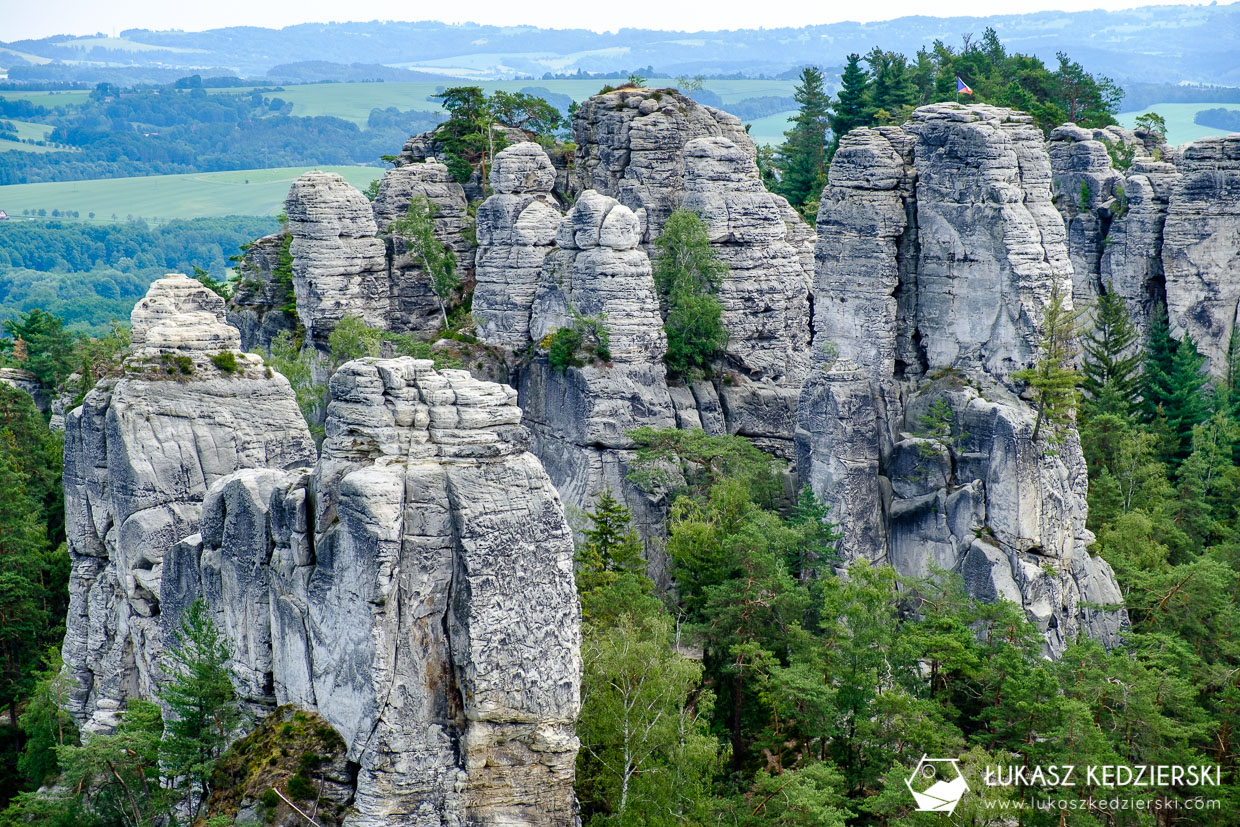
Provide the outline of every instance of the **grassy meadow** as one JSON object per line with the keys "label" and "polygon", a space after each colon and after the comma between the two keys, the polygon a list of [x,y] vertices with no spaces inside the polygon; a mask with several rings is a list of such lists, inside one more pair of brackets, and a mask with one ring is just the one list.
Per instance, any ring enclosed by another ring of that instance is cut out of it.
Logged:
{"label": "grassy meadow", "polygon": [[[48,217],[54,210],[79,212],[79,220],[89,220],[90,212],[98,222],[141,218],[151,222],[232,215],[276,215],[281,211],[291,183],[303,173],[316,167],[298,167],[258,170],[252,170],[0,186],[0,206],[14,219],[20,219],[24,210],[45,210]],[[385,171],[381,167],[320,167],[325,170],[338,173],[356,187],[363,188]]]}

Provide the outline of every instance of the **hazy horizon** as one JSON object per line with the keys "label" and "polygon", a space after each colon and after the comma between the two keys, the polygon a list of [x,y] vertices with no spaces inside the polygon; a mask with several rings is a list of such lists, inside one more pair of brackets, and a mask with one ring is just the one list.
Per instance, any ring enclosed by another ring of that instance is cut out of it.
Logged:
{"label": "hazy horizon", "polygon": [[[101,33],[112,38],[129,29],[200,31],[245,26],[276,29],[309,23],[438,21],[443,23],[507,26],[527,25],[545,29],[585,29],[597,32],[614,32],[622,27],[687,32],[795,27],[845,22],[872,23],[907,17],[981,17],[1025,14],[1048,11],[1075,12],[1096,10],[1117,11],[1153,7],[1221,5],[1217,2],[1133,2],[1129,0],[1012,0],[999,9],[985,0],[950,0],[929,5],[911,0],[892,0],[867,6],[827,7],[820,4],[796,3],[761,8],[750,4],[712,5],[706,14],[690,5],[673,6],[648,0],[634,0],[626,6],[623,25],[617,25],[614,7],[578,2],[548,2],[533,8],[507,0],[480,0],[472,5],[468,18],[431,14],[408,15],[407,5],[387,0],[364,0],[349,5],[349,19],[340,19],[341,6],[334,0],[279,0],[261,5],[232,0],[203,5],[176,5],[157,0],[120,0],[106,5],[78,0],[51,0],[42,4],[25,3],[9,9],[7,18],[0,26],[0,41],[9,42],[60,35],[87,36]],[[868,8],[872,13],[857,13]]]}

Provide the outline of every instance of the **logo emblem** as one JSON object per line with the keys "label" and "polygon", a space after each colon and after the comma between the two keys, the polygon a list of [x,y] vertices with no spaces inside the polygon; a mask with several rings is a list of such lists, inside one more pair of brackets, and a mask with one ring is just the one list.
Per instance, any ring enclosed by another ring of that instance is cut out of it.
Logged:
{"label": "logo emblem", "polygon": [[958,765],[958,759],[929,758],[924,754],[905,783],[917,803],[917,812],[942,812],[951,815],[965,792],[969,789],[967,782]]}

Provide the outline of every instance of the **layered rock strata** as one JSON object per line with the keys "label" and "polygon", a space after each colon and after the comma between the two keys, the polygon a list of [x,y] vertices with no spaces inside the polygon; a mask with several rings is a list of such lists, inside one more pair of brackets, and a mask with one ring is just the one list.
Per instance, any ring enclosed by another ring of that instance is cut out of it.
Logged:
{"label": "layered rock strata", "polygon": [[284,204],[291,236],[292,274],[298,316],[309,338],[323,348],[333,328],[346,315],[356,315],[372,327],[384,327],[391,307],[390,284],[385,246],[377,236],[377,228],[369,200],[339,175],[325,172],[309,172],[295,180]]}
{"label": "layered rock strata", "polygon": [[287,381],[237,349],[240,332],[223,322],[223,301],[193,280],[176,275],[156,282],[133,312],[133,348],[122,377],[102,382],[68,418],[65,475],[68,535],[73,565],[65,660],[74,684],[68,708],[89,732],[109,730],[127,699],[153,696],[165,649],[185,607],[203,597],[228,641],[236,687],[246,705],[260,715],[283,703],[316,711],[342,735],[357,775],[349,825],[575,824],[573,782],[580,673],[579,611],[572,573],[573,543],[559,497],[528,444],[514,390],[410,358],[348,362],[332,378],[323,454],[317,457]]}
{"label": "layered rock strata", "polygon": [[102,380],[66,418],[65,459],[66,531],[72,567],[64,660],[74,682],[67,708],[89,732],[109,729],[127,698],[149,695],[159,678],[157,661],[161,646],[159,595],[164,557],[174,543],[197,530],[201,503],[211,484],[242,468],[287,468],[312,463],[316,452],[286,379],[266,371],[258,357],[238,352],[239,331],[223,322],[223,300],[192,279],[177,274],[156,281],[131,314],[132,351],[121,376]]}
{"label": "layered rock strata", "polygon": [[348,362],[333,377],[323,454],[313,471],[243,470],[215,484],[205,499],[200,533],[186,538],[172,551],[161,589],[166,627],[194,597],[205,596],[232,642],[241,687],[250,700],[314,708],[345,737],[349,759],[359,766],[352,825],[575,824],[573,784],[580,671],[579,612],[572,575],[573,543],[559,499],[537,459],[529,453],[514,390],[475,380],[463,371],[436,372],[429,361],[403,359]]}
{"label": "layered rock strata", "polygon": [[818,363],[802,389],[798,420],[798,469],[841,522],[844,556],[890,563],[906,574],[925,577],[936,569],[961,572],[971,593],[986,600],[1002,596],[1021,604],[1045,634],[1047,653],[1056,654],[1081,631],[1112,644],[1125,620],[1122,612],[1097,608],[1122,602],[1108,564],[1087,553],[1085,465],[1074,430],[1068,430],[1057,444],[1031,440],[1035,415],[1012,374],[1033,364],[1051,291],[1071,296],[1073,271],[1061,220],[1051,202],[1051,160],[1029,116],[987,106],[936,105],[919,108],[902,128],[858,129],[841,140],[819,213],[813,354]]}

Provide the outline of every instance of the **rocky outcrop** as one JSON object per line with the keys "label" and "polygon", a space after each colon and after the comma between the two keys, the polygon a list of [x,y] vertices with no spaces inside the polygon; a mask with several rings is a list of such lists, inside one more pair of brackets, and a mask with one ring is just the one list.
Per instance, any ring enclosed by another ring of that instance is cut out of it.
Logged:
{"label": "rocky outcrop", "polygon": [[[409,164],[417,164],[446,157],[446,149],[436,136],[436,130],[431,130],[411,137],[404,145],[401,152],[393,158],[393,162],[397,168]],[[522,130],[498,124],[492,124],[492,133],[497,149],[532,141],[532,136]],[[486,197],[482,168],[475,167],[462,185],[469,202],[479,201]]]}
{"label": "rocky outcrop", "polygon": [[443,164],[429,161],[396,167],[383,174],[373,206],[374,219],[379,230],[387,236],[389,306],[383,326],[396,332],[428,335],[441,327],[440,304],[432,289],[430,277],[410,252],[407,239],[392,230],[394,223],[405,217],[414,198],[426,199],[434,216],[435,236],[453,251],[457,264],[457,274],[466,285],[472,284],[474,268],[474,244],[470,234],[473,222],[468,213],[465,193]]}
{"label": "rocky outcrop", "polygon": [[489,343],[515,350],[522,350],[530,341],[530,313],[544,260],[554,248],[556,234],[562,217],[552,192],[555,182],[555,172],[548,157],[538,144],[527,142],[510,146],[497,155],[490,176],[491,187],[496,192],[479,207],[477,217],[476,283],[472,311],[479,324],[480,337]]}
{"label": "rocky outcrop", "polygon": [[596,360],[558,372],[540,358],[521,372],[519,388],[527,423],[534,436],[534,451],[542,458],[565,501],[584,508],[603,490],[618,492],[630,502],[641,528],[657,532],[658,516],[647,501],[625,479],[632,442],[627,432],[638,427],[675,428],[677,423],[662,360],[667,344],[661,321],[650,262],[640,245],[638,218],[617,200],[586,190],[557,228],[557,249],[546,258],[531,308],[530,337],[536,342],[583,317],[594,319],[607,330],[610,350],[607,362]]}
{"label": "rocky outcrop", "polygon": [[233,295],[227,302],[227,322],[240,330],[242,346],[244,350],[269,352],[274,339],[283,332],[294,335],[297,322],[296,314],[288,309],[294,298],[292,292],[290,258],[291,236],[282,232],[259,238],[246,250],[238,269],[240,278]]}
{"label": "rocky outcrop", "polygon": [[1189,333],[1209,360],[1209,369],[1218,376],[1225,370],[1228,342],[1240,316],[1240,283],[1235,274],[1240,271],[1240,133],[1228,136],[1205,138],[1185,147],[1177,164],[1181,175],[1170,195],[1163,237],[1162,256],[1170,330],[1177,338]]}
{"label": "rocky outcrop", "polygon": [[47,414],[53,401],[52,394],[42,387],[34,373],[19,368],[0,368],[0,383],[7,385],[12,388],[23,391],[31,396],[40,412]]}
{"label": "rocky outcrop", "polygon": [[642,225],[642,242],[649,244],[657,238],[668,216],[680,205],[685,189],[685,146],[694,138],[723,137],[745,148],[752,159],[754,148],[738,117],[700,104],[676,91],[626,87],[584,100],[574,117],[573,134],[577,149],[576,171],[582,189],[592,189],[615,198],[638,214]]}
{"label": "rocky outcrop", "polygon": [[298,316],[310,339],[323,347],[336,323],[346,315],[358,316],[369,325],[382,328],[386,324],[391,308],[390,281],[384,244],[377,236],[377,227],[367,198],[336,173],[316,172],[305,173],[293,183],[285,203],[291,236],[292,272]]}
{"label": "rocky outcrop", "polygon": [[1033,363],[1046,305],[1054,288],[1071,295],[1073,272],[1060,217],[1051,202],[1051,160],[1029,116],[993,107],[940,104],[919,108],[902,128],[858,129],[843,138],[821,201],[815,289],[815,368],[803,388],[798,412],[797,453],[800,472],[840,522],[844,556],[890,563],[906,574],[925,577],[937,569],[960,571],[971,594],[985,600],[1002,596],[1020,604],[1045,633],[1047,653],[1057,654],[1081,631],[1112,644],[1125,620],[1123,613],[1098,608],[1122,603],[1110,568],[1085,550],[1094,538],[1085,528],[1086,471],[1076,434],[1070,428],[1056,445],[1032,440],[1034,413],[1012,376]]}
{"label": "rocky outcrop", "polygon": [[796,245],[804,241],[789,229],[785,200],[766,191],[761,182],[753,154],[727,137],[694,138],[684,146],[684,193],[680,205],[702,216],[719,259],[729,266],[718,293],[729,338],[726,348],[727,360],[747,376],[770,379],[776,385],[799,386],[808,366],[809,325],[808,298],[810,280]]}
{"label": "rocky outcrop", "polygon": [[345,738],[349,759],[359,766],[351,825],[575,824],[573,784],[580,668],[579,615],[572,571],[573,545],[560,500],[537,459],[529,453],[514,390],[476,380],[463,371],[436,372],[429,361],[403,359],[348,362],[332,378],[326,442],[314,471],[243,470],[214,484],[205,500],[200,533],[186,538],[172,551],[160,593],[166,628],[195,596],[205,596],[229,636],[243,693],[258,703],[289,703],[316,710]]}
{"label": "rocky outcrop", "polygon": [[671,212],[684,206],[705,218],[716,253],[732,268],[719,293],[730,337],[725,360],[744,376],[780,387],[799,388],[808,364],[804,351],[809,339],[809,288],[812,281],[813,233],[782,197],[766,192],[757,173],[755,147],[736,116],[702,105],[674,91],[627,87],[583,101],[574,119],[574,137],[578,145],[575,169],[582,187],[617,199],[637,215],[647,253],[654,256],[654,244]]}
{"label": "rocky outcrop", "polygon": [[265,369],[258,357],[238,352],[239,332],[224,322],[224,301],[194,280],[176,274],[156,281],[131,315],[132,350],[121,377],[104,379],[66,419],[65,460],[66,531],[72,567],[64,660],[74,683],[67,708],[88,731],[108,729],[127,697],[151,695],[161,649],[159,593],[165,555],[176,542],[197,529],[202,501],[210,485],[241,468],[286,468],[313,463],[314,447],[286,379]]}
{"label": "rocky outcrop", "polygon": [[330,770],[339,802],[353,806],[343,823],[356,827],[481,824],[573,825],[577,818],[573,788],[580,673],[580,619],[574,582],[572,538],[559,497],[529,444],[515,390],[411,358],[348,362],[332,376],[323,455],[316,453],[287,381],[238,349],[240,331],[224,323],[224,301],[191,279],[172,275],[155,283],[132,314],[132,349],[122,377],[103,381],[68,418],[65,458],[67,530],[73,566],[64,660],[74,682],[67,707],[89,733],[110,730],[129,697],[153,698],[165,649],[185,607],[202,597],[228,641],[236,689],[257,718],[286,703],[320,714],[343,738],[348,766]]}

